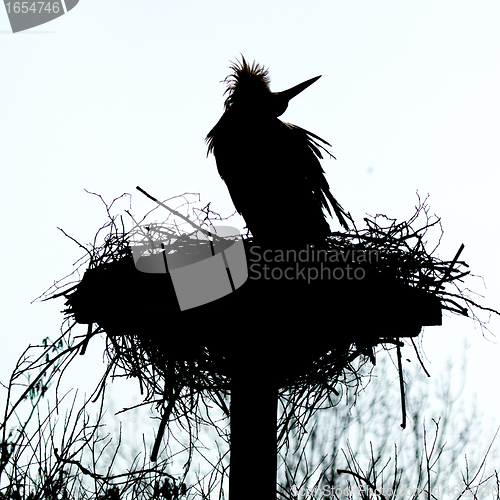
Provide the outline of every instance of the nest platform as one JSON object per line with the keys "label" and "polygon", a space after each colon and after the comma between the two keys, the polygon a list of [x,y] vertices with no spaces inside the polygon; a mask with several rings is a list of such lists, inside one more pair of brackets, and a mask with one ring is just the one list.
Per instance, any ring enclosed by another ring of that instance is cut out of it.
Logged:
{"label": "nest platform", "polygon": [[[307,373],[312,362],[327,355],[344,357],[352,344],[369,347],[404,337],[416,337],[424,326],[441,324],[441,301],[435,294],[394,277],[394,269],[385,262],[331,262],[326,258],[319,262],[274,262],[266,277],[261,261],[252,263],[247,280],[233,292],[219,299],[181,312],[170,274],[141,273],[136,266],[130,250],[119,259],[104,263],[87,270],[78,286],[67,297],[68,311],[78,323],[99,325],[109,336],[135,336],[146,342],[153,342],[167,358],[193,360],[208,356],[215,360],[219,375],[231,376],[232,361],[243,350],[260,348],[270,353],[277,363],[284,382]],[[262,255],[265,250],[248,239],[243,242],[247,256]],[[285,279],[286,269],[293,272],[296,279]],[[193,250],[188,246],[176,251],[187,252]],[[351,276],[355,264],[358,278]],[[333,270],[337,276],[344,276],[341,280],[333,277]],[[338,250],[331,247],[327,256]],[[299,332],[295,340],[290,337]]]}

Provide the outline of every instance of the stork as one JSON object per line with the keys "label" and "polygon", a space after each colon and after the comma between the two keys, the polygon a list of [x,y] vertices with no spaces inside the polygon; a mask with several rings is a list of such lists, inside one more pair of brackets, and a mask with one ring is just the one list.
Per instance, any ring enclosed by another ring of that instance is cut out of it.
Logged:
{"label": "stork", "polygon": [[219,174],[226,184],[235,207],[244,219],[255,240],[265,245],[283,246],[311,244],[322,245],[331,232],[325,212],[332,216],[330,205],[342,226],[348,230],[346,219],[348,215],[332,194],[319,160],[323,158],[322,151],[334,158],[325,147],[331,145],[316,135],[298,126],[282,121],[278,118],[285,112],[291,99],[318,80],[320,75],[282,92],[272,93],[269,86],[270,80],[268,70],[256,62],[249,64],[242,55],[242,60],[231,64],[232,73],[224,80],[227,85],[223,115],[207,136],[208,154],[214,153]]}

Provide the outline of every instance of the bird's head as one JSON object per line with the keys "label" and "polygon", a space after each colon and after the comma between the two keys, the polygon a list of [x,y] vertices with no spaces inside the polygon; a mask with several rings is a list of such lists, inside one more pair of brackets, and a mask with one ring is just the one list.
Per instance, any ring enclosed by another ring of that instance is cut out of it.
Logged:
{"label": "bird's head", "polygon": [[248,64],[242,55],[242,62],[237,61],[231,65],[232,74],[224,80],[227,84],[227,88],[225,93],[229,94],[225,102],[225,107],[226,111],[232,108],[246,114],[256,114],[260,115],[264,114],[270,116],[277,117],[283,114],[287,108],[290,100],[319,79],[321,75],[313,78],[282,92],[275,93],[271,92],[269,85],[270,81],[268,70],[259,64],[255,62]]}

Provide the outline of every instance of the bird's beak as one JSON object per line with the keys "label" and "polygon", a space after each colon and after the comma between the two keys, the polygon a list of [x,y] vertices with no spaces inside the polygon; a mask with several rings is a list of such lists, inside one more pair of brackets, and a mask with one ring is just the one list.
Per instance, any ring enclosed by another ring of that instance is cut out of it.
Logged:
{"label": "bird's beak", "polygon": [[278,93],[279,96],[286,99],[287,102],[307,88],[319,79],[321,75],[310,79],[287,90]]}

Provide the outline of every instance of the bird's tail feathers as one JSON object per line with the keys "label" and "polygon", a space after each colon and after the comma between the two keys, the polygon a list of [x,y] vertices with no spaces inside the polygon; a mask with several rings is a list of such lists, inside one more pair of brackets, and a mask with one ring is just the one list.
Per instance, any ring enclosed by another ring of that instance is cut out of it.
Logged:
{"label": "bird's tail feathers", "polygon": [[[351,218],[350,214],[346,212],[343,208],[333,196],[331,193],[327,193],[328,198],[340,223],[344,229],[349,230],[349,226],[346,220],[346,218],[350,220]],[[332,215],[330,211],[328,205],[327,208],[328,212]]]}
{"label": "bird's tail feathers", "polygon": [[349,230],[349,227],[346,220],[344,216],[348,217],[349,219],[349,214],[347,214],[341,206],[337,204],[334,207],[335,212],[338,219],[341,224],[344,228],[344,229]]}

